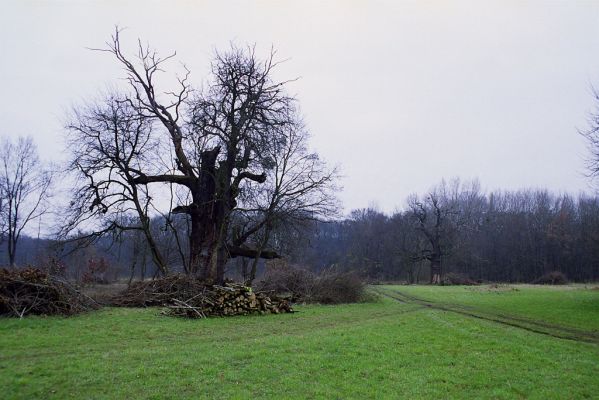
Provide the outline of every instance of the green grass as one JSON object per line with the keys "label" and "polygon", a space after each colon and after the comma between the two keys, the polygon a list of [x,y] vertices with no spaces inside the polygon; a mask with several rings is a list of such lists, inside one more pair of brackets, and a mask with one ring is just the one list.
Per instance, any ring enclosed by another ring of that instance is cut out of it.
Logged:
{"label": "green grass", "polygon": [[[379,302],[340,306],[302,306],[298,314],[197,320],[185,320],[161,316],[158,309],[107,309],[71,318],[27,318],[23,320],[0,319],[0,398],[33,399],[37,398],[144,399],[220,399],[256,399],[505,398],[597,398],[599,391],[599,345],[559,339],[500,324],[381,298]],[[530,294],[512,302],[525,314],[535,290],[524,288],[520,292]],[[483,292],[475,303],[485,307],[502,298],[495,293]],[[434,288],[411,288],[413,295],[434,296]],[[469,297],[467,289],[451,288],[456,292],[451,301]],[[579,312],[595,319],[596,306]],[[545,315],[534,306],[530,311],[537,319]],[[579,319],[568,317],[566,321],[577,326]],[[585,321],[581,327],[595,326]],[[587,292],[577,291],[585,299]]]}
{"label": "green grass", "polygon": [[[554,286],[526,285],[501,285],[497,287],[486,285],[482,286],[445,286],[441,287],[427,286],[403,286],[399,289],[403,293],[427,300],[438,302],[456,304],[473,307],[479,310],[525,317],[571,327],[595,331],[599,331],[599,290],[580,285]],[[390,290],[394,287],[385,287]]]}

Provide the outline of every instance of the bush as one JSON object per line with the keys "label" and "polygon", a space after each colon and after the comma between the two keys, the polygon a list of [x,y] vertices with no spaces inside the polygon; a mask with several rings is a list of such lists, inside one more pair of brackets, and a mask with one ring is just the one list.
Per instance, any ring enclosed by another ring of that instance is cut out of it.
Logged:
{"label": "bush", "polygon": [[284,294],[291,295],[292,301],[311,303],[332,304],[351,303],[360,301],[364,298],[365,290],[364,282],[356,274],[337,271],[332,269],[316,274],[300,267],[293,267],[283,264],[269,266],[263,280],[254,285],[257,291],[272,291],[278,294]]}
{"label": "bush", "polygon": [[51,276],[55,276],[66,277],[67,268],[65,264],[57,258],[53,257],[49,257],[45,259],[42,259],[39,263],[39,269]]}
{"label": "bush", "polygon": [[559,285],[563,285],[568,283],[566,276],[562,272],[558,271],[552,271],[543,275],[532,282],[534,284],[542,284]]}
{"label": "bush", "polygon": [[85,285],[96,284],[106,284],[110,282],[108,278],[108,274],[110,267],[109,263],[103,258],[97,259],[90,258],[87,265],[87,269],[84,273],[81,279],[81,283]]}

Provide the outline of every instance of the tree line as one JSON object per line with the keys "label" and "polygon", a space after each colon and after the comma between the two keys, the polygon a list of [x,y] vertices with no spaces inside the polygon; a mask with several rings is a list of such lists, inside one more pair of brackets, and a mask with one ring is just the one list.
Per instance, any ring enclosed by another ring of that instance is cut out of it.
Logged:
{"label": "tree line", "polygon": [[354,210],[345,220],[315,224],[305,245],[292,256],[295,262],[319,269],[335,266],[355,271],[372,280],[400,280],[410,282],[439,282],[442,274],[451,272],[464,274],[473,279],[487,281],[530,282],[551,271],[561,271],[570,279],[578,281],[591,281],[599,279],[599,198],[582,195],[576,198],[566,194],[557,195],[545,190],[500,191],[489,193],[482,192],[478,182],[463,183],[456,179],[450,183],[442,182],[424,195],[413,195],[408,199],[406,207],[391,214],[386,214],[373,208]]}
{"label": "tree line", "polygon": [[[294,265],[317,271],[330,268],[354,272],[371,281],[439,282],[447,273],[463,274],[474,280],[505,282],[531,282],[550,271],[560,271],[573,281],[599,281],[599,198],[585,195],[575,197],[565,194],[558,195],[545,190],[530,190],[483,192],[477,182],[462,182],[455,180],[449,183],[443,182],[425,194],[409,196],[404,208],[388,214],[373,208],[354,210],[345,218],[332,221],[309,221],[301,225],[276,225],[265,243],[257,236],[250,243],[260,241]],[[109,269],[102,272],[104,279],[143,279],[161,274],[141,231],[133,230],[103,237],[84,247],[78,247],[77,242],[24,238],[20,263],[43,264],[52,259],[62,263],[71,277],[80,279],[101,260]],[[173,272],[186,272],[181,249],[187,246],[188,222],[182,217],[172,222],[160,215],[150,219],[149,226],[158,248]],[[224,267],[224,275],[241,280],[254,278],[264,264],[251,257],[239,257],[228,261]],[[171,225],[180,233],[180,241],[172,234]]]}

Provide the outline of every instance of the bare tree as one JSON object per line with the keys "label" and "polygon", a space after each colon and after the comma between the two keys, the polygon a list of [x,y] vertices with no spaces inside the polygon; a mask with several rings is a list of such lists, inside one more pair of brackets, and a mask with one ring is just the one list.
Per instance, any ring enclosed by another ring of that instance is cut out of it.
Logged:
{"label": "bare tree", "polygon": [[[103,228],[94,232],[100,234],[115,230],[141,229],[149,243],[155,263],[166,273],[169,269],[157,246],[152,246],[153,236],[148,226],[152,212],[163,215],[182,214],[189,219],[187,270],[209,281],[222,281],[227,260],[238,256],[267,259],[279,257],[278,252],[261,247],[252,247],[252,237],[268,224],[257,220],[258,227],[251,227],[233,238],[231,224],[235,214],[246,208],[242,202],[259,185],[269,185],[277,179],[268,179],[276,170],[270,150],[275,142],[277,151],[284,151],[289,129],[301,123],[297,116],[295,100],[284,92],[285,81],[274,81],[271,74],[277,65],[274,52],[264,61],[258,61],[253,48],[241,49],[233,47],[229,52],[217,54],[212,66],[211,78],[203,91],[193,91],[188,83],[189,71],[178,79],[178,90],[161,92],[157,89],[156,76],[173,55],[164,58],[140,44],[136,58],[130,58],[122,52],[118,29],[105,51],[115,56],[125,69],[130,90],[110,97],[103,106],[92,105],[74,113],[74,120],[70,125],[73,160],[70,167],[79,174],[80,181],[69,224],[70,231],[91,221],[104,220]],[[168,207],[168,212],[158,212],[160,195],[166,192],[175,193],[181,203]],[[305,191],[289,194],[299,202],[304,198],[305,212],[319,213],[317,204],[311,203]],[[119,223],[124,214],[138,214],[140,226],[123,225]],[[323,179],[322,186],[329,183],[330,179]]]}
{"label": "bare tree", "polygon": [[272,233],[288,235],[292,229],[301,229],[311,221],[328,219],[338,216],[339,207],[335,196],[336,182],[338,177],[337,170],[329,168],[316,153],[309,151],[307,143],[309,136],[303,125],[299,123],[287,125],[282,131],[283,137],[271,137],[270,143],[265,143],[264,150],[265,159],[272,165],[265,184],[249,185],[240,200],[241,205],[233,211],[242,216],[236,220],[244,222],[234,226],[233,243],[239,245],[252,236],[256,236],[255,245],[257,251],[249,275],[250,284],[255,278],[257,266],[261,253],[268,244],[275,248],[281,248],[272,240],[278,237]]}
{"label": "bare tree", "polygon": [[599,92],[593,87],[593,96],[596,103],[596,107],[594,111],[589,114],[588,121],[588,128],[584,130],[579,130],[579,134],[586,138],[589,155],[586,160],[588,174],[590,178],[595,179],[599,176]]}
{"label": "bare tree", "polygon": [[[149,212],[152,206],[152,197],[145,186],[136,184],[135,180],[141,170],[155,170],[152,149],[159,145],[153,136],[151,121],[138,115],[137,109],[127,99],[114,95],[108,95],[103,103],[88,105],[74,112],[73,120],[68,126],[70,133],[68,145],[72,155],[68,168],[76,174],[78,181],[68,212],[69,217],[61,233],[66,234],[76,229],[86,230],[94,229],[92,234],[80,235],[79,239],[90,242],[108,233],[140,230],[145,236],[155,264],[164,273],[168,273],[168,266],[151,232]],[[90,222],[96,225],[87,226]]]}
{"label": "bare tree", "polygon": [[24,230],[31,222],[40,218],[49,211],[48,202],[52,180],[51,170],[41,162],[37,153],[37,148],[30,137],[21,137],[15,142],[7,138],[3,138],[0,153],[0,189],[2,202],[1,213],[6,239],[10,266],[15,266],[18,243]]}
{"label": "bare tree", "polygon": [[442,266],[442,259],[444,254],[444,250],[442,244],[442,232],[444,225],[446,215],[446,211],[442,206],[437,195],[433,192],[428,194],[423,201],[419,200],[416,196],[412,198],[409,205],[418,228],[427,239],[429,246],[422,250],[421,256],[430,262],[431,284],[437,284],[441,283]]}
{"label": "bare tree", "polygon": [[456,227],[460,225],[458,208],[460,191],[460,181],[456,179],[449,185],[444,181],[432,190],[421,200],[415,195],[410,197],[408,204],[416,224],[416,228],[421,232],[426,239],[428,245],[421,250],[421,257],[430,262],[431,284],[440,284],[443,272],[442,267],[442,262],[451,249],[455,245],[453,236],[456,232]]}

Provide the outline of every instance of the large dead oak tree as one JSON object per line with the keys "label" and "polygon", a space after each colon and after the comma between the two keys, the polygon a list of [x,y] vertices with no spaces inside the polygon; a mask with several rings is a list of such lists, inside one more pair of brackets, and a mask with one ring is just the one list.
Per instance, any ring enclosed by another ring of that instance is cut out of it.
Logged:
{"label": "large dead oak tree", "polygon": [[411,196],[408,201],[411,216],[416,228],[421,234],[424,239],[424,246],[414,255],[413,260],[428,260],[430,264],[430,284],[441,284],[443,276],[443,262],[456,246],[456,233],[464,223],[464,219],[468,217],[467,213],[459,213],[459,204],[472,201],[466,196],[475,197],[478,192],[478,183],[472,182],[470,191],[460,189],[461,182],[457,179],[452,181],[449,185],[443,180],[440,185],[434,188],[421,200],[415,195]]}
{"label": "large dead oak tree", "polygon": [[[89,237],[97,237],[108,232],[134,230],[143,231],[155,264],[166,274],[170,269],[153,237],[150,217],[160,208],[166,193],[170,194],[168,212],[159,211],[168,221],[176,214],[184,214],[189,221],[187,270],[209,281],[223,281],[226,263],[231,257],[276,258],[280,254],[267,247],[270,228],[283,215],[305,218],[319,218],[334,210],[332,191],[335,174],[314,154],[308,152],[305,142],[307,136],[297,112],[295,99],[287,95],[284,89],[286,82],[273,81],[272,72],[276,65],[273,51],[265,61],[259,61],[252,48],[242,49],[233,47],[228,52],[216,54],[205,90],[194,91],[188,82],[188,69],[178,80],[178,88],[173,91],[160,91],[156,82],[165,62],[175,55],[162,58],[155,52],[139,44],[137,56],[130,58],[122,50],[118,29],[104,51],[112,54],[125,70],[129,91],[109,95],[103,100],[76,109],[68,126],[70,133],[71,169],[77,172],[79,184],[71,206],[71,214],[65,232],[72,232],[98,220],[103,223]],[[137,223],[130,223],[132,215],[136,216]]]}

